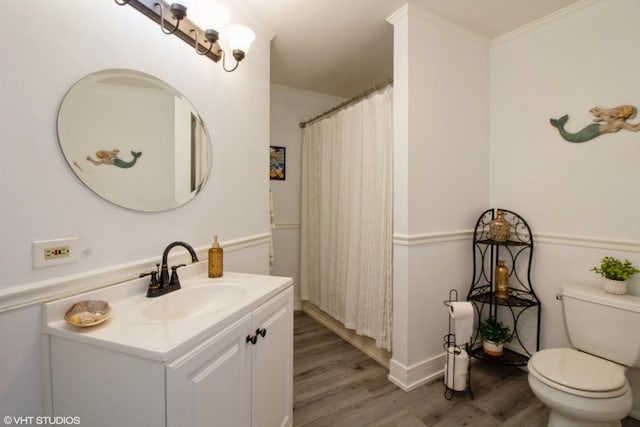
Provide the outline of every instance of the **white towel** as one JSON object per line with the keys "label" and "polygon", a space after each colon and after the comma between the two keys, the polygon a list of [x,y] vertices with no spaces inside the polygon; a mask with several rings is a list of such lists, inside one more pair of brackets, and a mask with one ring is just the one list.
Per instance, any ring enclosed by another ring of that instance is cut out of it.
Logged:
{"label": "white towel", "polygon": [[274,266],[275,257],[273,241],[273,231],[275,227],[274,219],[275,217],[273,205],[273,197],[271,189],[269,189],[269,215],[271,230],[269,245],[269,263],[270,271],[273,272]]}
{"label": "white towel", "polygon": [[459,302],[455,301],[449,303],[451,317],[454,321],[454,327],[455,341],[457,345],[462,345],[470,341],[473,330],[474,312],[473,306],[471,302]]}

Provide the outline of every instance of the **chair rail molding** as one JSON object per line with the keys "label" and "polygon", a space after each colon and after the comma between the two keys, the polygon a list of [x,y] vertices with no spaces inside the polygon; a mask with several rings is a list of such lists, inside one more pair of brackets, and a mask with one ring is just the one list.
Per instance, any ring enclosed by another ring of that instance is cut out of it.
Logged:
{"label": "chair rail molding", "polygon": [[602,249],[629,252],[640,252],[640,241],[635,241],[616,239],[608,239],[584,236],[574,236],[546,233],[533,233],[538,243],[552,244],[556,245],[582,247],[596,249]]}
{"label": "chair rail molding", "polygon": [[273,224],[272,229],[275,230],[301,229],[301,223],[297,222],[292,222],[290,223],[277,223]]}
{"label": "chair rail molding", "polygon": [[[550,244],[557,245],[611,250],[627,252],[640,252],[640,241],[625,240],[619,239],[610,239],[587,236],[575,236],[551,233],[533,233],[537,244]],[[462,240],[471,239],[473,235],[473,230],[460,230],[432,233],[413,234],[409,235],[393,234],[393,244],[401,246],[418,246]]]}
{"label": "chair rail molding", "polygon": [[463,230],[443,232],[406,235],[396,234],[393,235],[393,242],[395,245],[406,246],[419,246],[445,242],[472,239],[473,231],[469,229],[470,230]]}
{"label": "chair rail molding", "polygon": [[[0,290],[0,313],[34,304],[38,304],[56,299],[86,292],[137,278],[140,273],[154,269],[159,261],[159,256],[131,262],[57,278],[44,281],[19,285]],[[271,233],[267,233],[221,242],[226,253],[270,243]],[[205,245],[195,248],[200,262],[207,262],[209,245]],[[179,255],[175,253],[169,260]]]}

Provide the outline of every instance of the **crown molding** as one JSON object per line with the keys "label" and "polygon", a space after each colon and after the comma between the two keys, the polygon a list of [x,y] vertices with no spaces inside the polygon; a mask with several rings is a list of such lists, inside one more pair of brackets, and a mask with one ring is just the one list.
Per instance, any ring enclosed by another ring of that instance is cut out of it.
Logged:
{"label": "crown molding", "polygon": [[391,15],[386,19],[390,24],[395,25],[401,19],[406,16],[415,17],[425,22],[432,24],[437,27],[462,36],[480,43],[481,45],[490,46],[491,40],[485,36],[470,30],[460,25],[451,22],[415,4],[407,3]]}
{"label": "crown molding", "polygon": [[541,18],[495,38],[490,43],[491,47],[497,46],[534,30],[542,26],[573,13],[578,10],[599,2],[603,0],[583,0],[558,10]]}

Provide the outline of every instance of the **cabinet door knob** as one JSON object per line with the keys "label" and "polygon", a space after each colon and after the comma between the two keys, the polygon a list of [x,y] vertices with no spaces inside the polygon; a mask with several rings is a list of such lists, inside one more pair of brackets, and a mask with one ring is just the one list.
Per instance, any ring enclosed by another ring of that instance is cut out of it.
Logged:
{"label": "cabinet door knob", "polygon": [[256,331],[256,335],[260,335],[261,337],[265,337],[265,336],[267,332],[265,328],[258,328]]}
{"label": "cabinet door knob", "polygon": [[247,335],[246,340],[247,343],[251,342],[251,344],[255,345],[257,341],[257,335],[251,336],[252,335]]}

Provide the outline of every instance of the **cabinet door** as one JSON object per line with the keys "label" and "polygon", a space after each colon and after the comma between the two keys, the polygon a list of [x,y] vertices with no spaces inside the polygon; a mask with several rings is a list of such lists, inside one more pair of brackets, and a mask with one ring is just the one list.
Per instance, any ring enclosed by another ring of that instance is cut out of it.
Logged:
{"label": "cabinet door", "polygon": [[80,417],[81,425],[96,427],[129,426],[163,426],[165,422],[165,384],[164,379],[165,367],[163,363],[149,360],[55,336],[50,336],[53,413],[48,415],[64,417],[73,416]]}
{"label": "cabinet door", "polygon": [[251,316],[247,316],[167,366],[167,427],[202,426],[249,427],[251,422],[249,409],[251,404],[251,370],[250,347],[246,342],[246,337],[251,331]]}
{"label": "cabinet door", "polygon": [[293,386],[293,291],[291,287],[258,309],[253,313],[252,336],[258,329],[267,331],[264,337],[259,334],[255,345],[250,345],[253,356],[252,372],[253,378],[252,427],[267,427],[292,426],[292,420],[293,400],[292,396]]}

